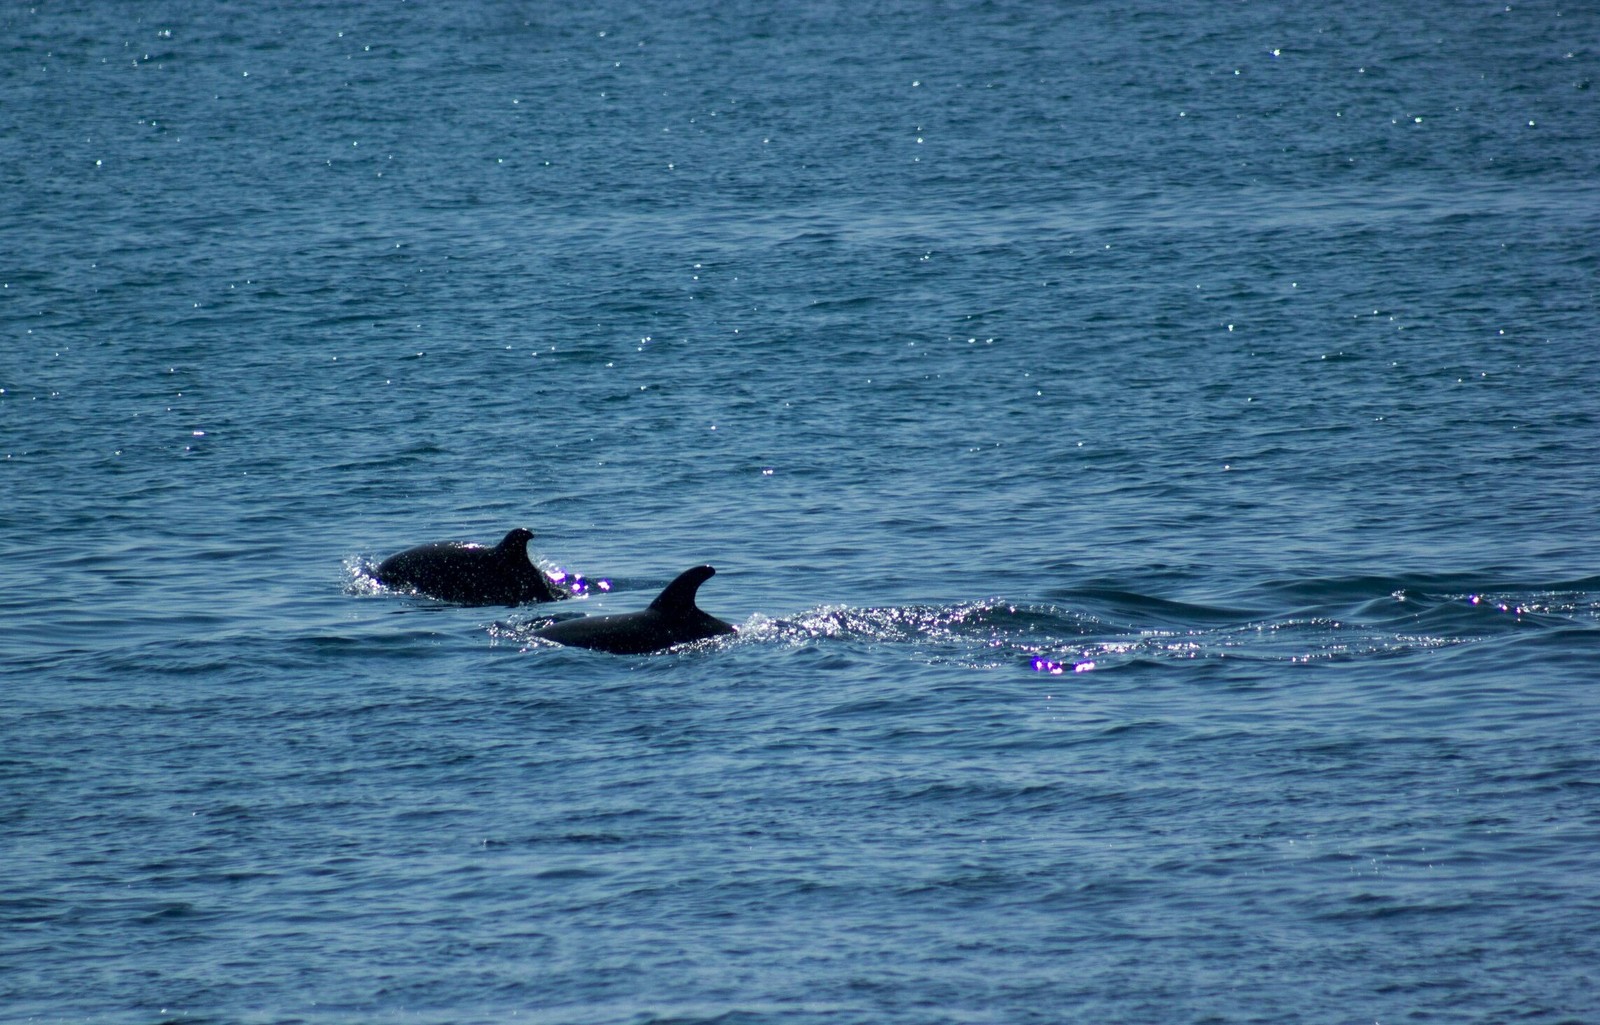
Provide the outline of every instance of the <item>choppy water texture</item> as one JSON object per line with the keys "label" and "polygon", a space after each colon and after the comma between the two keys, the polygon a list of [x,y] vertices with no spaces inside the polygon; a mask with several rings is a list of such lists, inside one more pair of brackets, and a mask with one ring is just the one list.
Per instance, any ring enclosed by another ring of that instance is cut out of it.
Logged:
{"label": "choppy water texture", "polygon": [[[1600,1020],[1600,562],[1596,556],[1600,166],[1595,6],[1544,2],[1312,7],[1272,4],[28,4],[0,8],[0,863],[0,1018],[29,1022],[466,1023],[1582,1022]],[[383,591],[361,568],[411,544],[453,538],[491,542],[524,523],[544,564],[614,585],[559,607],[463,608]],[[547,616],[636,610],[683,568],[716,565],[699,601],[740,635],[659,656],[619,657],[552,646],[532,636]]]}

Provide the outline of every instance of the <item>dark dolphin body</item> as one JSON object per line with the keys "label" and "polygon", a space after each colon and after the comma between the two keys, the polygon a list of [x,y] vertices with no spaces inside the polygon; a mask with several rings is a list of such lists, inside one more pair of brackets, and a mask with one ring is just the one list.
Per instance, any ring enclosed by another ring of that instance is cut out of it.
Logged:
{"label": "dark dolphin body", "polygon": [[715,573],[713,567],[705,565],[687,570],[670,583],[645,610],[637,612],[563,620],[534,631],[535,636],[565,645],[588,648],[618,654],[641,654],[661,651],[678,644],[736,632],[737,628],[700,610],[695,601],[698,587]]}
{"label": "dark dolphin body", "polygon": [[511,530],[495,548],[460,542],[437,542],[408,549],[381,561],[373,575],[382,585],[399,590],[409,590],[441,600],[471,605],[512,604],[553,601],[570,596],[552,587],[542,571],[531,563],[526,550],[533,533],[521,527]]}

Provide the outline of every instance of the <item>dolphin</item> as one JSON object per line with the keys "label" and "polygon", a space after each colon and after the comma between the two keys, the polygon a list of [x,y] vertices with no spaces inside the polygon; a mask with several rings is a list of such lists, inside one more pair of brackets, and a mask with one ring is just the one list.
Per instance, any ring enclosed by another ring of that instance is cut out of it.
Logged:
{"label": "dolphin", "polygon": [[534,534],[521,526],[508,532],[499,544],[491,548],[464,542],[436,542],[411,548],[384,559],[372,574],[382,584],[391,588],[410,591],[447,601],[471,605],[507,604],[514,605],[526,602],[547,602],[569,597],[568,593],[554,589],[542,571],[531,563],[526,548]]}
{"label": "dolphin", "polygon": [[714,567],[703,565],[685,571],[665,587],[646,609],[636,612],[562,620],[533,631],[534,636],[569,646],[588,648],[618,654],[639,654],[663,651],[675,645],[715,636],[736,633],[737,628],[702,611],[696,604],[696,594],[701,584],[715,574]]}

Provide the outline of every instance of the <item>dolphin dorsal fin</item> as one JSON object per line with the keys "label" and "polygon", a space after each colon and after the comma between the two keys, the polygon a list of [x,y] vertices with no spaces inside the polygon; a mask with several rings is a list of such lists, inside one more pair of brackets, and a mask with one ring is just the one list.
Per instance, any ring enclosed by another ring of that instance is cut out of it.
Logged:
{"label": "dolphin dorsal fin", "polygon": [[715,574],[714,567],[707,565],[702,565],[685,571],[666,586],[649,607],[652,610],[671,615],[682,615],[698,611],[696,604],[696,594],[701,584]]}
{"label": "dolphin dorsal fin", "polygon": [[534,536],[532,531],[524,527],[517,527],[508,532],[496,548],[500,553],[526,556],[527,545]]}

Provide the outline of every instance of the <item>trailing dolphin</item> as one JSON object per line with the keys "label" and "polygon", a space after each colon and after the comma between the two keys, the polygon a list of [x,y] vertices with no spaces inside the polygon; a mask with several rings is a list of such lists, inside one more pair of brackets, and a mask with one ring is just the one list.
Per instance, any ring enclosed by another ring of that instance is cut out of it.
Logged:
{"label": "trailing dolphin", "polygon": [[703,565],[685,571],[664,588],[646,609],[636,612],[563,620],[533,631],[534,636],[569,646],[583,647],[618,654],[638,654],[658,652],[679,644],[737,632],[737,628],[702,611],[696,604],[696,594],[701,584],[715,574],[714,567]]}
{"label": "trailing dolphin", "polygon": [[553,586],[542,570],[530,562],[526,547],[534,534],[521,526],[510,531],[495,547],[459,542],[437,542],[414,547],[384,559],[372,574],[382,584],[393,589],[408,590],[437,599],[471,605],[512,604],[553,601],[570,597],[569,591]]}

